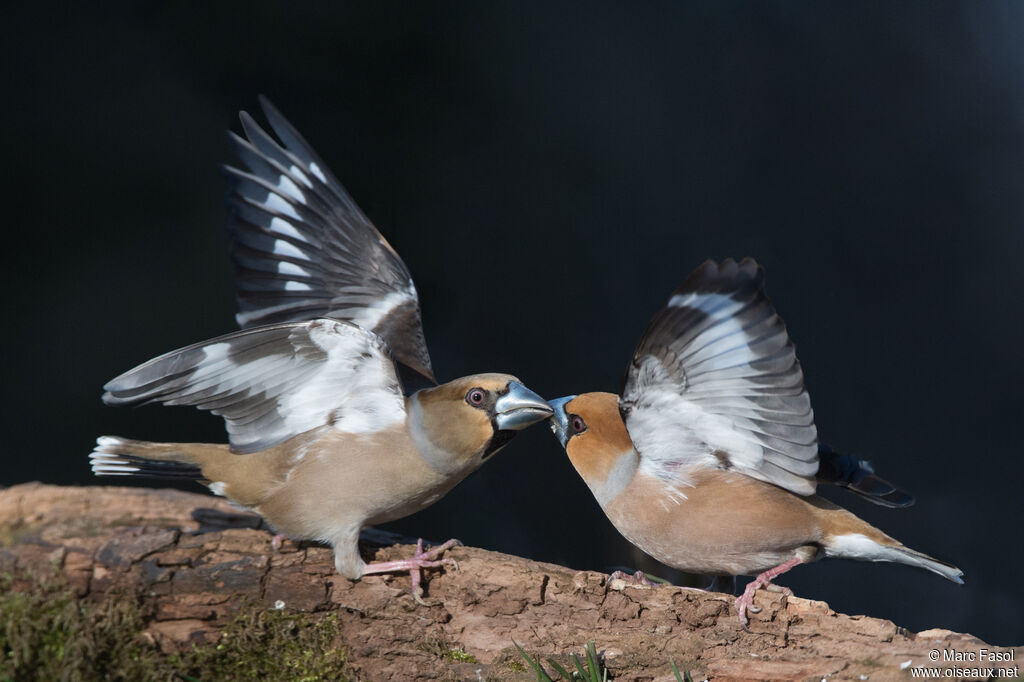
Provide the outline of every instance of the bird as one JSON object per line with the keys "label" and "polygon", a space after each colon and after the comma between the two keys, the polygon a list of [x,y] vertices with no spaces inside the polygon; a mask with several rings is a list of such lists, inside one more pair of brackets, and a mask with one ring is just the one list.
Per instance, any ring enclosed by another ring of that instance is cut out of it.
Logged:
{"label": "bird", "polygon": [[[243,112],[242,119],[249,141],[232,134],[232,142],[252,172],[226,168],[231,186],[228,202],[242,329],[161,355],[106,383],[102,400],[113,407],[156,403],[193,406],[224,417],[229,443],[156,443],[114,436],[99,436],[89,461],[97,476],[133,476],[199,481],[240,507],[260,514],[281,537],[320,541],[333,547],[336,571],[352,580],[377,572],[410,571],[413,597],[423,604],[420,569],[455,563],[439,556],[457,543],[454,539],[424,552],[421,539],[413,558],[366,564],[357,549],[361,528],[402,518],[434,503],[507,444],[517,432],[552,415],[549,404],[510,373],[479,373],[437,385],[424,339],[418,295],[404,262],[363,214],[308,144],[267,100],[261,104],[285,146],[280,146]],[[407,368],[429,385],[407,394],[401,375]]]}
{"label": "bird", "polygon": [[803,373],[785,325],[765,293],[763,268],[751,258],[705,262],[682,282],[648,325],[626,370],[619,394],[594,392],[553,399],[550,425],[570,460],[613,525],[630,542],[665,565],[684,571],[719,576],[756,575],[735,602],[739,624],[747,629],[755,592],[792,568],[827,557],[902,563],[928,570],[962,585],[962,570],[907,547],[845,509],[814,494],[819,483],[836,483],[885,506],[900,507],[913,503],[913,497],[878,477],[867,462],[820,445]]}

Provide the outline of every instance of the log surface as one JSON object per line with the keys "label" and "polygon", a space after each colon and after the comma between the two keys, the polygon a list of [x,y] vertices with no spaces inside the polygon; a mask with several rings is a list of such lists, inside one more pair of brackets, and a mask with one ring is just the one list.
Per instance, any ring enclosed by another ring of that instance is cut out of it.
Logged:
{"label": "log surface", "polygon": [[[147,603],[147,636],[168,654],[198,643],[217,641],[218,630],[246,605],[311,614],[338,614],[341,644],[347,648],[356,678],[370,680],[449,679],[536,679],[512,648],[513,639],[531,654],[561,659],[594,640],[614,680],[672,680],[669,657],[698,680],[910,679],[910,667],[955,664],[929,661],[929,652],[937,649],[972,652],[991,647],[971,636],[938,629],[914,634],[884,620],[834,613],[826,603],[759,591],[749,633],[739,628],[730,596],[670,586],[635,587],[591,571],[581,571],[469,547],[457,547],[448,555],[458,560],[459,570],[431,571],[425,577],[428,598],[438,603],[427,608],[412,601],[409,576],[370,576],[354,583],[335,573],[330,548],[286,543],[279,553],[272,552],[268,531],[243,528],[202,532],[193,512],[202,508],[238,518],[238,512],[223,500],[171,490],[105,487],[61,487],[31,483],[0,490],[0,572],[23,575],[57,568],[82,599],[101,600],[135,592]],[[367,560],[389,560],[412,555],[411,545],[363,546]],[[455,648],[477,661],[467,663],[444,653]],[[1024,648],[996,648],[1022,660]]]}

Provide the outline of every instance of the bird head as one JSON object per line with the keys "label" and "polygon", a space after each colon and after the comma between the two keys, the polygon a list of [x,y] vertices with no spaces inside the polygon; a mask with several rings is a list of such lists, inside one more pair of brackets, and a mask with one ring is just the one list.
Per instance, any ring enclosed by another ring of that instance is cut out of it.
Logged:
{"label": "bird head", "polygon": [[467,376],[415,394],[416,407],[410,414],[418,417],[424,434],[437,451],[432,459],[449,460],[432,462],[435,467],[444,469],[482,463],[510,441],[518,431],[551,416],[553,410],[544,399],[524,386],[517,378],[510,375],[492,373]]}
{"label": "bird head", "polygon": [[550,422],[552,430],[566,451],[573,466],[601,502],[608,491],[620,489],[621,477],[631,478],[636,466],[636,453],[618,408],[618,395],[596,392],[560,398],[549,402],[553,410]]}

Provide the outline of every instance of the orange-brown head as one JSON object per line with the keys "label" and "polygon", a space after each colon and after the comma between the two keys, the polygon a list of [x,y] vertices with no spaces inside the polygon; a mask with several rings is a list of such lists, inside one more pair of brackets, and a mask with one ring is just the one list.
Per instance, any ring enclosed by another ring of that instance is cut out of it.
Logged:
{"label": "orange-brown head", "polygon": [[632,478],[638,462],[637,455],[618,408],[618,395],[594,392],[549,401],[554,411],[550,421],[553,432],[562,444],[574,467],[590,488],[602,506],[612,499]]}
{"label": "orange-brown head", "polygon": [[504,374],[479,374],[461,378],[439,386],[419,391],[409,399],[409,427],[422,453],[436,469],[446,472],[475,468],[505,445],[520,430],[551,415],[551,409],[542,398],[522,385],[515,377]]}

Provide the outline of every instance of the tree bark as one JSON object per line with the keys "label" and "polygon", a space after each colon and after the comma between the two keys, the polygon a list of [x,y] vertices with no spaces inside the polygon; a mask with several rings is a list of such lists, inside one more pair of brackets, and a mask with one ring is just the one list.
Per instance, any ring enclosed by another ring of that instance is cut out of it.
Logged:
{"label": "tree bark", "polygon": [[[413,602],[408,575],[370,576],[354,583],[335,573],[330,548],[286,543],[279,553],[271,550],[269,533],[252,527],[201,532],[199,519],[223,518],[243,525],[256,523],[220,499],[170,490],[104,487],[61,487],[31,483],[0,490],[0,571],[19,576],[59,570],[81,600],[103,600],[136,593],[146,605],[146,637],[168,655],[197,643],[216,642],[219,629],[246,608],[280,609],[317,616],[336,612],[340,630],[338,646],[346,646],[356,677],[371,680],[451,679],[537,679],[513,648],[513,640],[532,654],[565,662],[567,653],[578,652],[592,639],[615,680],[673,680],[669,658],[696,680],[907,679],[909,667],[955,665],[929,660],[930,651],[995,649],[970,636],[937,629],[914,634],[884,620],[835,613],[824,603],[760,590],[755,601],[764,610],[752,615],[749,633],[738,626],[731,596],[669,586],[637,587],[592,571],[580,571],[469,547],[457,547],[449,553],[460,568],[425,572],[426,597],[438,604],[426,607]],[[379,561],[409,557],[414,548],[402,545],[378,547],[363,543],[366,559]],[[1021,659],[1024,649],[998,649]],[[13,589],[31,589],[24,580]]]}

